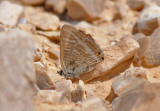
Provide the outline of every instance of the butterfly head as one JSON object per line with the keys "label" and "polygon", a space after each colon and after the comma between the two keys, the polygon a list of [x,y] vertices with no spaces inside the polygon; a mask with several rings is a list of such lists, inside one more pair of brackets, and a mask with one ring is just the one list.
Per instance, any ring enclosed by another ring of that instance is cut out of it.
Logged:
{"label": "butterfly head", "polygon": [[64,75],[64,74],[63,70],[58,71],[56,72],[60,74],[60,75]]}
{"label": "butterfly head", "polygon": [[75,78],[76,76],[76,75],[72,73],[74,72],[69,72],[69,71],[65,73],[63,70],[58,71],[56,72],[62,76],[66,76],[64,77],[68,78],[72,79],[70,78]]}

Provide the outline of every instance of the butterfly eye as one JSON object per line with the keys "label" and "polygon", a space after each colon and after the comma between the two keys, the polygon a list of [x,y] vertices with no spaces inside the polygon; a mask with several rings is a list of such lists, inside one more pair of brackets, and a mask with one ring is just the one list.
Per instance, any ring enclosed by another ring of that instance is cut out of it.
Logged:
{"label": "butterfly eye", "polygon": [[99,50],[98,55],[101,55],[101,52]]}
{"label": "butterfly eye", "polygon": [[102,57],[102,60],[104,60],[104,57]]}
{"label": "butterfly eye", "polygon": [[57,71],[60,75],[64,75],[64,74],[63,70],[59,70],[61,71]]}

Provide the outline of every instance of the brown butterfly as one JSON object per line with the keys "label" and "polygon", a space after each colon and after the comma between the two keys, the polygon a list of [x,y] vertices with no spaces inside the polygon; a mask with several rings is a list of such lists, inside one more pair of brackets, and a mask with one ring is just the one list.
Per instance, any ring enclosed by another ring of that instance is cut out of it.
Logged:
{"label": "brown butterfly", "polygon": [[102,51],[98,45],[94,40],[89,34],[85,34],[83,31],[79,30],[72,26],[68,25],[63,25],[60,35],[60,55],[61,71],[59,71],[60,74],[65,76],[67,78],[72,78],[70,79],[77,77],[81,74],[83,74],[93,70],[96,66],[99,63],[104,60],[104,55]]}

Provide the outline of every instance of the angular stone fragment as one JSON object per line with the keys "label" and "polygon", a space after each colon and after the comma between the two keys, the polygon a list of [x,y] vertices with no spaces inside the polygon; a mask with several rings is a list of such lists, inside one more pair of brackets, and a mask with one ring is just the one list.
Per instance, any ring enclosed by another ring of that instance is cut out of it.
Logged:
{"label": "angular stone fragment", "polygon": [[36,82],[39,88],[42,89],[55,89],[55,87],[50,77],[47,73],[47,71],[44,65],[40,62],[35,62],[34,65],[35,66],[36,78],[37,82]]}
{"label": "angular stone fragment", "polygon": [[138,22],[137,27],[138,25],[138,31],[145,34],[146,35],[150,35],[154,30],[155,29],[159,26],[160,9],[160,7],[154,4],[155,5],[152,5],[143,9],[143,10],[139,15]]}
{"label": "angular stone fragment", "polygon": [[2,26],[0,26],[0,32],[3,31],[5,31],[5,28]]}
{"label": "angular stone fragment", "polygon": [[145,65],[150,66],[151,67],[160,65],[160,27],[158,27],[152,34],[149,39],[150,41],[149,49],[147,51],[145,57]]}
{"label": "angular stone fragment", "polygon": [[71,93],[58,92],[54,90],[40,90],[36,96],[35,97],[35,102],[34,100],[35,104],[39,105],[37,104],[43,104],[41,103],[45,104],[49,104],[56,105],[64,103],[62,104],[68,104],[70,101],[70,97],[72,96],[68,96],[67,98],[67,94],[71,95],[69,94]]}
{"label": "angular stone fragment", "polygon": [[113,111],[159,111],[160,107],[159,102],[160,104],[160,92],[159,94],[160,90],[160,84],[158,83],[151,83],[146,82],[142,83],[138,86],[124,93],[118,98],[117,98],[112,105]]}
{"label": "angular stone fragment", "polygon": [[5,25],[10,25],[8,26],[16,25],[17,22],[19,17],[21,14],[23,10],[23,7],[19,5],[11,3],[8,1],[4,1],[0,3],[0,23],[4,24]]}
{"label": "angular stone fragment", "polygon": [[102,21],[105,22],[103,21],[109,22],[113,20],[115,16],[115,14],[117,11],[115,6],[115,2],[113,1],[106,0],[105,4],[105,8],[104,9],[100,15],[100,21]]}
{"label": "angular stone fragment", "polygon": [[136,34],[132,37],[139,43],[140,47],[136,54],[134,58],[134,61],[135,65],[139,65],[137,66],[141,65],[141,64],[144,60],[145,56],[150,44],[149,41],[150,43],[149,39],[150,38],[141,33],[137,33],[139,34]]}
{"label": "angular stone fragment", "polygon": [[81,103],[83,99],[84,100],[86,98],[85,93],[84,85],[83,81],[80,80],[78,86],[77,84],[77,89],[72,91],[71,93],[72,101],[76,103],[79,103],[77,102]]}
{"label": "angular stone fragment", "polygon": [[146,73],[147,71],[147,75],[148,81],[153,82],[159,82],[160,80],[160,66],[156,66],[158,67],[146,68],[145,69]]}
{"label": "angular stone fragment", "polygon": [[28,21],[24,18],[20,18],[18,22],[18,24],[26,24],[27,22]]}
{"label": "angular stone fragment", "polygon": [[145,1],[143,0],[127,0],[127,3],[131,9],[138,10],[138,11],[143,9],[145,5]]}
{"label": "angular stone fragment", "polygon": [[38,9],[35,9],[31,7],[26,7],[24,11],[25,18],[26,18],[28,23],[30,23],[34,25],[38,28],[44,30],[57,30],[57,29],[59,26],[60,22],[58,17],[54,15],[43,11]]}
{"label": "angular stone fragment", "polygon": [[26,32],[22,31],[18,29],[13,29],[9,31],[4,31],[0,32],[0,53],[1,51],[0,58],[0,106],[0,110],[3,111],[11,111],[9,110],[16,111],[33,111],[33,94],[35,93],[33,85],[35,81],[35,76],[33,64],[34,49],[33,40],[30,34]]}
{"label": "angular stone fragment", "polygon": [[110,111],[106,109],[106,108],[102,102],[98,97],[91,97],[87,99],[82,102],[82,111]]}
{"label": "angular stone fragment", "polygon": [[68,16],[72,18],[72,19],[79,20],[93,19],[99,17],[99,16],[103,10],[104,8],[104,6],[105,0],[69,0],[67,3]]}
{"label": "angular stone fragment", "polygon": [[151,0],[152,3],[153,1],[156,5],[160,6],[160,0]]}
{"label": "angular stone fragment", "polygon": [[56,91],[67,91],[71,90],[72,85],[72,81],[70,80],[63,79],[55,83]]}
{"label": "angular stone fragment", "polygon": [[40,35],[42,35],[52,40],[59,41],[60,41],[60,32],[56,31],[38,31],[36,32]]}
{"label": "angular stone fragment", "polygon": [[51,8],[49,7],[53,8],[54,11],[59,14],[63,13],[66,7],[67,0],[47,0],[45,4],[46,9],[47,8]]}
{"label": "angular stone fragment", "polygon": [[122,73],[118,76],[117,76],[115,81],[113,82],[110,94],[106,97],[106,100],[110,102],[111,103],[113,99],[114,99],[122,94],[122,93],[127,91],[138,86],[138,85],[147,80],[147,75],[145,70],[141,68],[137,67],[132,67],[134,68],[130,68],[126,70],[126,71]]}
{"label": "angular stone fragment", "polygon": [[127,12],[128,14],[129,7],[127,7],[126,2],[126,0],[116,0],[116,1],[117,15],[122,19],[126,17]]}
{"label": "angular stone fragment", "polygon": [[119,75],[114,82],[113,81],[112,87],[115,93],[119,95],[126,91],[127,90],[128,90],[135,87],[141,83],[147,80],[147,76],[145,70],[141,68],[137,67],[132,67],[134,68],[130,68],[128,69],[124,72]]}
{"label": "angular stone fragment", "polygon": [[31,34],[36,34],[36,30],[34,26],[35,25],[29,24],[17,24],[17,27],[24,31],[25,31]]}
{"label": "angular stone fragment", "polygon": [[121,41],[114,45],[105,49],[104,53],[105,55],[104,61],[103,61],[99,64],[97,66],[94,70],[88,73],[80,75],[80,78],[84,81],[88,81],[94,79],[92,78],[96,78],[104,75],[112,69],[121,63],[132,58],[137,51],[139,47],[138,43],[134,40],[131,38],[123,38]]}
{"label": "angular stone fragment", "polygon": [[24,4],[25,3],[27,5],[39,5],[43,3],[44,3],[45,0],[22,0]]}

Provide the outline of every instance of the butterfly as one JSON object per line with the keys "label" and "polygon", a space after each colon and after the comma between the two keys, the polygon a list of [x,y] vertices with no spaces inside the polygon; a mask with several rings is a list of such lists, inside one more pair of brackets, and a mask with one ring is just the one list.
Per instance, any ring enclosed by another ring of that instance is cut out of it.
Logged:
{"label": "butterfly", "polygon": [[89,34],[86,34],[82,31],[70,25],[63,25],[63,26],[60,33],[60,59],[61,69],[59,72],[60,75],[64,75],[66,78],[70,78],[70,79],[74,78],[78,78],[80,74],[83,74],[91,71],[95,68],[97,64],[104,60],[104,56],[103,52],[100,48],[99,46]]}

